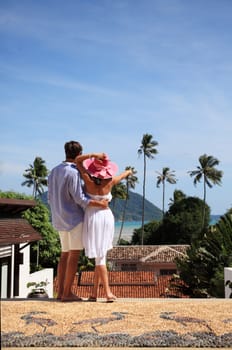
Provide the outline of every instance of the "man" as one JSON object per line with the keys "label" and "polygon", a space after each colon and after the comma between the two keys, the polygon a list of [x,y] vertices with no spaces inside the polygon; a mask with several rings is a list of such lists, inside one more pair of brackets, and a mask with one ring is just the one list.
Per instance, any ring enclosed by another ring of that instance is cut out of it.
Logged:
{"label": "man", "polygon": [[82,299],[72,293],[71,289],[77,269],[80,253],[83,248],[82,241],[82,225],[84,217],[84,211],[87,206],[99,206],[103,209],[108,207],[108,200],[96,201],[88,198],[83,191],[80,176],[75,164],[75,158],[82,153],[82,147],[80,143],[76,141],[65,142],[64,148],[66,157],[65,161],[53,168],[48,178],[48,199],[51,210],[53,226],[58,230],[61,244],[61,255],[57,270],[58,290],[57,300],[66,301],[81,301]]}

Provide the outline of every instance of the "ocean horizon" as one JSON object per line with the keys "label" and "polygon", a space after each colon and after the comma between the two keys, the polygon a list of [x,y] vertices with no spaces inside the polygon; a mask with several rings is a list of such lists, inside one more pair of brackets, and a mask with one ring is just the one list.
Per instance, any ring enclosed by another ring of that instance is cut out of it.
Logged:
{"label": "ocean horizon", "polygon": [[[121,238],[127,240],[129,242],[133,234],[134,229],[137,229],[141,227],[142,223],[142,221],[125,221],[123,227]],[[121,221],[116,221],[115,224],[114,244],[117,242],[119,235],[121,227]],[[211,215],[210,225],[215,225],[218,221],[220,219],[221,215]]]}

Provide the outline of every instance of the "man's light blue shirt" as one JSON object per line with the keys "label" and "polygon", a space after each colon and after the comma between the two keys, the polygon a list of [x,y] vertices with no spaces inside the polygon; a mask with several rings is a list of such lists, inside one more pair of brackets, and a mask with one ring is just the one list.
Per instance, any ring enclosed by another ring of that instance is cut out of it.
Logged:
{"label": "man's light blue shirt", "polygon": [[69,231],[83,221],[84,217],[84,211],[88,204],[90,199],[87,197],[83,191],[82,186],[80,175],[76,168],[75,164],[68,162],[63,162],[52,169],[51,173],[49,174],[48,181],[48,201],[51,209],[52,217],[52,223],[55,228],[59,231]]}

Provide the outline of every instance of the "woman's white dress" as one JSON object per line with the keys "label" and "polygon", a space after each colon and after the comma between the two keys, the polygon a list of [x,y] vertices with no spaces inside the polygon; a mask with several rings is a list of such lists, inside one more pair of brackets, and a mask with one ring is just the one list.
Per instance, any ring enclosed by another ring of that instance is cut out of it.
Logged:
{"label": "woman's white dress", "polygon": [[[98,207],[88,206],[85,211],[84,221],[83,226],[83,236],[82,234],[83,245],[85,249],[85,255],[91,258],[102,257],[106,255],[108,250],[112,249],[113,245],[114,229],[114,217],[112,212],[110,208],[106,209],[101,209]],[[87,194],[90,198],[95,200],[108,199],[109,201],[113,198],[110,192],[109,194],[105,195],[97,195]]]}

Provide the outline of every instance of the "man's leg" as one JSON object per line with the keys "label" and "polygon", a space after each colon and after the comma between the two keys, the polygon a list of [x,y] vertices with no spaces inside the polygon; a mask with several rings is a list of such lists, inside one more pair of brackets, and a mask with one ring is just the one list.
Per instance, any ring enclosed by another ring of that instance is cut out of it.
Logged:
{"label": "man's leg", "polygon": [[63,294],[61,298],[62,301],[68,301],[73,300],[73,301],[82,299],[72,293],[71,289],[77,270],[78,263],[80,254],[80,250],[70,250],[68,254],[67,264],[66,269],[65,275],[64,282]]}
{"label": "man's leg", "polygon": [[81,250],[83,249],[82,240],[82,222],[75,227],[67,233],[66,237],[66,241],[68,249],[68,255],[65,275],[64,278],[64,284],[63,293],[61,299],[63,301],[78,301],[83,300],[77,296],[78,295],[73,294],[71,289],[78,267],[78,263],[80,255]]}
{"label": "man's leg", "polygon": [[57,271],[57,282],[58,286],[57,291],[57,299],[61,299],[62,295],[63,295],[64,281],[66,273],[67,264],[68,256],[68,252],[61,252],[60,260],[59,261]]}

